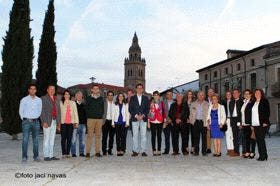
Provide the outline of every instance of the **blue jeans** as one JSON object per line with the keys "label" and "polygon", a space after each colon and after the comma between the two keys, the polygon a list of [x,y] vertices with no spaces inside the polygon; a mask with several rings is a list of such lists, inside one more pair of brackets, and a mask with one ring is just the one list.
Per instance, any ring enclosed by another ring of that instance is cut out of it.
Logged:
{"label": "blue jeans", "polygon": [[79,127],[74,129],[73,132],[72,138],[71,153],[72,155],[76,155],[76,146],[77,136],[79,133],[79,152],[80,154],[84,154],[85,144],[86,127],[86,124],[79,124]]}
{"label": "blue jeans", "polygon": [[[132,122],[133,139],[133,152],[137,152],[137,153],[141,152],[145,152],[146,150],[146,136],[147,126],[147,122],[141,121],[135,121],[137,122]],[[139,148],[139,128],[140,130],[140,147],[142,148]]]}
{"label": "blue jeans", "polygon": [[43,128],[44,137],[43,140],[43,146],[44,158],[48,157],[50,158],[54,157],[53,152],[54,144],[56,133],[56,127],[57,125],[56,120],[52,120],[51,126],[50,126],[47,128]]}
{"label": "blue jeans", "polygon": [[27,154],[28,150],[28,145],[30,133],[32,133],[33,145],[33,157],[34,159],[38,158],[39,154],[38,150],[39,146],[39,141],[38,137],[40,130],[40,126],[39,121],[29,122],[31,121],[25,120],[23,121],[22,122],[22,130],[23,134],[22,149],[22,158],[28,158]]}

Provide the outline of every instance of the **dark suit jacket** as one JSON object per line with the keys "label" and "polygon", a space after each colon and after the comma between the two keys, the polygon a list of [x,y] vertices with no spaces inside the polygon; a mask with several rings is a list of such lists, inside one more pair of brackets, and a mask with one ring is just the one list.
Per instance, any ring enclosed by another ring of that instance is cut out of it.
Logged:
{"label": "dark suit jacket", "polygon": [[247,103],[244,113],[245,119],[245,124],[252,124],[252,108],[255,102],[255,101],[251,99],[249,102],[250,103]]}
{"label": "dark suit jacket", "polygon": [[229,107],[230,111],[230,115],[232,118],[233,114],[235,103],[236,101],[237,116],[237,122],[241,122],[241,108],[243,104],[243,100],[240,98],[239,100],[235,101],[236,100],[233,100],[231,101]]}
{"label": "dark suit jacket", "polygon": [[264,99],[261,99],[258,107],[259,119],[261,127],[263,124],[267,124],[270,125],[269,116],[270,118],[270,107],[269,103],[267,99],[263,98]]}
{"label": "dark suit jacket", "polygon": [[[42,110],[40,118],[41,120],[41,124],[46,123],[49,125],[47,126],[51,126],[52,118],[52,103],[51,98],[47,95],[41,97],[42,103]],[[57,115],[56,120],[57,124],[60,124],[61,122],[61,112],[60,105],[60,101],[56,96],[56,109]]]}
{"label": "dark suit jacket", "polygon": [[[183,102],[181,105],[181,118],[180,118],[182,122],[183,123],[187,123],[187,121],[189,118],[190,113],[188,104],[186,103],[188,102]],[[176,122],[176,116],[177,106],[177,102],[173,102],[175,103],[172,103],[169,111],[169,116],[171,119],[173,124],[177,123]]]}
{"label": "dark suit jacket", "polygon": [[129,111],[131,115],[131,120],[133,121],[137,121],[137,119],[135,117],[136,114],[143,114],[144,116],[143,121],[147,123],[149,111],[149,100],[147,96],[142,95],[141,104],[140,106],[139,104],[137,95],[135,95],[130,98],[129,107]]}
{"label": "dark suit jacket", "polygon": [[[228,116],[228,113],[229,111],[227,107],[227,100],[222,100],[221,103],[224,107],[225,108],[226,116]],[[230,116],[231,116],[231,115],[230,114]]]}

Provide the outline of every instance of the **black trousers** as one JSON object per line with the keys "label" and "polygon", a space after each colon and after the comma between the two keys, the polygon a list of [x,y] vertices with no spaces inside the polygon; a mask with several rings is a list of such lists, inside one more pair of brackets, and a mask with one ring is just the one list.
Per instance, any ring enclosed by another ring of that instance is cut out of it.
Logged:
{"label": "black trousers", "polygon": [[62,155],[68,155],[70,154],[71,144],[72,137],[73,131],[73,124],[61,124],[61,141]]}
{"label": "black trousers", "polygon": [[251,126],[244,126],[243,129],[245,141],[245,145],[246,153],[255,153],[256,141],[255,139],[251,139],[252,131]]}
{"label": "black trousers", "polygon": [[254,127],[255,134],[256,136],[256,140],[258,148],[260,158],[265,158],[269,155],[267,155],[267,152],[265,140],[266,129],[267,131],[266,127],[258,126],[259,127]]}
{"label": "black trousers", "polygon": [[[161,151],[162,134],[162,131],[163,123],[150,123],[151,132],[151,136],[152,150],[154,151],[159,150],[157,151]],[[157,139],[157,149],[156,146],[156,137]]]}
{"label": "black trousers", "polygon": [[190,130],[191,143],[191,147],[194,147],[194,139],[193,126],[192,124],[189,124]]}
{"label": "black trousers", "polygon": [[116,123],[115,127],[116,137],[116,141],[117,151],[125,151],[126,145],[125,147],[126,142],[127,128],[126,129],[125,125],[117,125]]}
{"label": "black trousers", "polygon": [[239,134],[239,127],[237,125],[237,119],[236,117],[232,117],[230,120],[232,129],[233,136],[233,140],[234,150],[236,153],[240,153],[239,148],[239,141],[240,143]]}
{"label": "black trousers", "polygon": [[103,126],[102,127],[102,149],[103,153],[106,153],[107,151],[108,137],[109,135],[109,140],[108,151],[112,151],[113,147],[115,131],[115,128],[112,127],[112,120],[106,120]]}
{"label": "black trousers", "polygon": [[182,145],[181,150],[183,153],[187,151],[188,138],[189,134],[189,124],[183,124],[185,123],[178,124],[174,123],[172,126],[171,130],[172,138],[172,142],[173,152],[179,153],[179,136],[181,132]]}
{"label": "black trousers", "polygon": [[202,141],[202,153],[205,154],[207,149],[207,138],[206,140],[207,132],[207,127],[204,127],[204,122],[201,120],[196,120],[193,126],[194,141],[194,145],[195,153],[199,154],[199,150],[200,140],[201,137]]}
{"label": "black trousers", "polygon": [[170,149],[170,142],[171,130],[171,126],[172,128],[171,124],[170,124],[166,125],[166,126],[163,130],[163,131],[165,138],[165,149],[164,151],[168,153],[169,153]]}

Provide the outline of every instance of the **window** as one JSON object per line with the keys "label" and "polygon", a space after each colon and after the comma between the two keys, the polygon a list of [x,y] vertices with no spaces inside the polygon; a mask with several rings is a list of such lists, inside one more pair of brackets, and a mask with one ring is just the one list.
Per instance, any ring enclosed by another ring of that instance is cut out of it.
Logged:
{"label": "window", "polygon": [[250,76],[250,79],[251,89],[253,92],[256,88],[256,73],[252,73]]}
{"label": "window", "polygon": [[241,63],[237,64],[237,71],[240,71],[241,69],[241,65],[239,64]]}
{"label": "window", "polygon": [[130,76],[130,71],[128,69],[127,73],[127,76]]}
{"label": "window", "polygon": [[209,87],[207,86],[205,86],[205,93],[207,94]]}
{"label": "window", "polygon": [[208,74],[204,74],[206,75],[204,77],[205,81],[208,80]]}
{"label": "window", "polygon": [[237,84],[236,88],[240,90],[241,92],[242,90],[242,78],[237,78]]}
{"label": "window", "polygon": [[217,71],[214,71],[214,78],[217,78]]}
{"label": "window", "polygon": [[227,66],[224,70],[225,75],[228,75],[228,69]]}
{"label": "window", "polygon": [[277,82],[280,82],[280,68],[277,68]]}
{"label": "window", "polygon": [[250,66],[253,67],[255,66],[255,61],[256,60],[252,59],[250,61]]}
{"label": "window", "polygon": [[130,72],[130,76],[134,75],[132,73],[132,69]]}
{"label": "window", "polygon": [[228,91],[229,89],[230,91],[229,83],[227,80],[224,85],[224,92]]}
{"label": "window", "polygon": [[219,83],[214,83],[214,92],[218,94],[219,93],[218,84]]}

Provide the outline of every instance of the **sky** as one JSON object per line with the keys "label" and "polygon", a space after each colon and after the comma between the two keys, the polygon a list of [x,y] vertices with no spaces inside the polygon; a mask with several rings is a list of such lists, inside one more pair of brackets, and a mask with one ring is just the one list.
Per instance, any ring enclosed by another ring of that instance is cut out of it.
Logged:
{"label": "sky", "polygon": [[[90,77],[96,77],[96,82],[123,86],[124,78],[124,58],[128,56],[128,50],[131,44],[133,35],[136,30],[142,51],[142,57],[146,59],[146,85],[148,93],[157,90],[162,91],[170,87],[198,79],[198,74],[194,71],[222,60],[226,58],[226,49],[233,49],[248,50],[258,46],[280,40],[280,0],[274,0],[164,0],[55,0],[55,22],[56,34],[55,38],[58,55],[57,62],[58,84],[64,87],[68,87],[77,84],[90,82]],[[39,44],[45,12],[48,5],[48,0],[30,0],[32,37],[34,35],[34,45],[35,49],[33,65],[33,76],[35,76]],[[0,37],[5,37],[9,22],[9,14],[13,0],[0,0]],[[0,39],[0,50],[2,51],[3,40]],[[0,58],[0,66],[3,62]]]}

